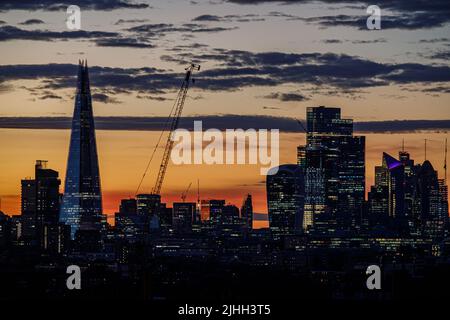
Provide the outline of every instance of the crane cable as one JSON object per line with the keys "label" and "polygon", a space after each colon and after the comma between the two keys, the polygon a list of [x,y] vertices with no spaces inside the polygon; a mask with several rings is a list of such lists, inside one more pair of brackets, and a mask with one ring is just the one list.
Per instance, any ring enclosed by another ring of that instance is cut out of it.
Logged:
{"label": "crane cable", "polygon": [[163,130],[162,130],[156,145],[147,164],[146,168],[143,174],[136,190],[135,195],[137,195],[144,180],[149,168],[152,161],[161,141],[163,135],[166,131],[168,126],[169,121],[171,118],[178,100],[178,95],[177,97],[168,116],[165,121],[164,125]]}

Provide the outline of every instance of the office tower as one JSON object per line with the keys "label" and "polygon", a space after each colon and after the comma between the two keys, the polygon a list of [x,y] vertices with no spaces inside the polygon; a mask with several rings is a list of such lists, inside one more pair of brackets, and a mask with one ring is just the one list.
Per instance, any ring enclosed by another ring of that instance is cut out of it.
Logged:
{"label": "office tower", "polygon": [[222,215],[224,206],[225,206],[225,200],[210,199],[212,200],[208,200],[209,204],[209,219],[213,222],[218,222]]}
{"label": "office tower", "polygon": [[306,146],[304,145],[302,145],[297,147],[297,165],[299,165],[304,171],[306,168]]}
{"label": "office tower", "polygon": [[[79,66],[77,86],[72,124],[71,136],[65,182],[65,187],[62,206],[60,213],[60,221],[71,227],[71,238],[74,239],[77,232],[82,231],[87,237],[87,233],[99,233],[101,229],[102,201],[98,160],[96,142],[94,121],[88,71],[87,63],[80,62]],[[92,235],[88,238],[94,239],[97,237]]]}
{"label": "office tower", "polygon": [[251,194],[248,194],[244,201],[242,206],[241,209],[241,216],[244,221],[245,225],[248,230],[251,230],[253,227],[253,211],[252,198]]}
{"label": "office tower", "polygon": [[436,239],[442,238],[445,234],[448,221],[448,204],[445,198],[445,188],[443,183],[439,184],[438,176],[431,163],[427,159],[419,168],[417,174],[417,181],[414,198],[413,213],[413,218],[418,231],[424,236]]}
{"label": "office tower", "polygon": [[410,158],[410,154],[403,149],[403,150],[399,152],[399,161],[402,162],[404,169],[404,203],[403,207],[405,217],[408,221],[409,227],[410,229],[412,226],[412,219],[411,221],[412,216],[414,195],[414,189],[416,173],[417,168],[414,163],[414,160]]}
{"label": "office tower", "polygon": [[307,138],[305,152],[305,185],[306,191],[303,227],[310,230],[313,226],[316,230],[320,229],[326,232],[332,232],[338,227],[347,229],[355,226],[355,217],[360,215],[364,201],[365,185],[365,136],[353,136],[353,122],[349,119],[341,119],[340,108],[329,108],[321,106],[307,108]]}
{"label": "office tower", "polygon": [[60,205],[60,198],[59,187],[61,183],[58,177],[59,176],[58,172],[47,168],[47,161],[37,160],[35,167],[36,202],[36,224],[38,236],[44,248],[48,246],[48,239],[45,237],[50,229],[58,224]]}
{"label": "office tower", "polygon": [[438,179],[439,191],[441,198],[442,202],[443,202],[442,206],[443,214],[448,216],[448,187],[446,184],[446,183],[445,179]]}
{"label": "office tower", "polygon": [[192,224],[194,220],[196,209],[196,202],[173,202],[173,227],[176,232],[187,233],[192,231]]}
{"label": "office tower", "polygon": [[9,216],[5,214],[0,210],[0,248],[4,248],[10,245],[11,241],[11,220]]}
{"label": "office tower", "polygon": [[21,206],[22,210],[21,221],[21,229],[22,240],[27,244],[32,244],[39,245],[42,249],[57,253],[61,253],[64,246],[65,240],[63,240],[65,229],[59,226],[58,220],[60,205],[60,198],[59,187],[61,183],[58,177],[58,172],[47,168],[47,161],[37,160],[35,166],[35,179],[25,179],[21,181],[22,188],[21,199]]}
{"label": "office tower", "polygon": [[[159,217],[160,221],[160,227],[166,229],[171,227],[173,223],[173,208],[169,207],[168,208],[166,203],[161,203],[160,208]],[[195,214],[194,217],[195,219]]]}
{"label": "office tower", "polygon": [[21,213],[19,225],[19,238],[27,244],[33,244],[37,245],[36,220],[36,180],[29,178],[21,180]]}
{"label": "office tower", "polygon": [[[408,225],[405,212],[405,191],[407,188],[405,184],[405,165],[408,165],[408,182],[412,182],[412,168],[410,167],[412,163],[408,155],[404,154],[399,155],[402,161],[398,160],[386,153],[383,153],[381,166],[375,166],[375,185],[371,187],[368,197],[369,205],[369,213],[372,225],[381,225],[404,233],[408,233]],[[409,193],[411,188],[408,186]]]}
{"label": "office tower", "polygon": [[137,202],[137,213],[141,216],[143,220],[142,231],[145,233],[149,233],[151,228],[154,230],[159,228],[161,221],[160,217],[161,211],[161,196],[157,194],[140,194],[136,196]]}
{"label": "office tower", "polygon": [[240,218],[239,209],[238,207],[234,205],[229,204],[224,206],[223,205],[221,216],[219,219],[219,222],[224,225],[243,225],[242,222],[243,222]]}
{"label": "office tower", "polygon": [[379,171],[378,175],[378,184],[387,187],[388,197],[388,216],[394,218],[398,218],[404,216],[404,168],[403,163],[397,160],[393,157],[386,153],[383,153],[382,166],[375,169]]}
{"label": "office tower", "polygon": [[115,212],[115,227],[120,237],[122,237],[126,240],[130,242],[137,241],[142,234],[143,222],[142,216],[137,214],[137,199],[122,199],[119,208],[119,212]]}
{"label": "office tower", "polygon": [[267,203],[268,204],[269,224],[270,229],[275,236],[292,234],[297,231],[301,231],[301,226],[303,219],[304,192],[304,179],[302,170],[298,165],[292,164],[285,164],[276,168],[272,168],[269,172],[266,179]]}

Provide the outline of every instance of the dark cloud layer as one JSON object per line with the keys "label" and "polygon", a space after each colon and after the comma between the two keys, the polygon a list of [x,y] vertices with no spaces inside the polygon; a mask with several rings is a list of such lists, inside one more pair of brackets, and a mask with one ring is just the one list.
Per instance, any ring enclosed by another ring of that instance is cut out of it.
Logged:
{"label": "dark cloud layer", "polygon": [[294,92],[286,93],[279,92],[275,92],[268,95],[264,96],[264,98],[271,99],[277,99],[284,102],[289,102],[294,101],[296,102],[309,100],[309,98],[302,94]]}
{"label": "dark cloud layer", "polygon": [[[254,53],[246,51],[213,49],[208,52],[195,55],[175,53],[169,58],[184,65],[191,61],[206,61],[216,63],[216,67],[205,69],[195,75],[196,80],[195,87],[203,90],[220,91],[238,90],[253,86],[274,86],[286,84],[294,84],[300,86],[312,86],[323,89],[333,89],[329,92],[349,93],[371,87],[401,84],[444,84],[450,81],[450,67],[445,65],[430,65],[415,63],[407,63],[393,64],[376,62],[353,56],[328,53],[309,53],[299,54],[274,52]],[[122,90],[139,93],[156,94],[176,90],[180,84],[183,68],[179,68],[180,72],[150,68],[116,68],[92,66],[90,72],[92,85],[97,88],[110,90],[118,93]],[[13,80],[28,79],[42,80],[39,88],[49,90],[75,88],[76,65],[66,64],[49,64],[45,65],[0,65],[0,83],[6,83]],[[273,98],[284,100],[302,99],[300,96],[279,95]]]}
{"label": "dark cloud layer", "polygon": [[23,25],[31,25],[40,24],[44,24],[44,21],[43,21],[39,19],[31,19],[27,20],[18,24]]}
{"label": "dark cloud layer", "polygon": [[[180,128],[192,130],[194,121],[202,121],[203,129],[215,128],[220,130],[238,128],[247,129],[251,128],[256,129],[278,129],[284,132],[296,132],[303,133],[302,129],[295,119],[291,118],[256,115],[229,115],[215,116],[212,115],[208,116],[184,116],[180,122]],[[355,131],[362,133],[410,132],[421,131],[446,131],[450,130],[450,120],[395,120],[393,121],[383,121],[361,122],[355,123]],[[100,130],[131,130],[158,131],[163,128],[166,118],[164,117],[96,117],[96,128]],[[0,128],[43,129],[69,129],[71,125],[71,117],[0,117]]]}
{"label": "dark cloud layer", "polygon": [[79,39],[93,39],[107,37],[116,37],[120,34],[113,32],[91,31],[77,30],[79,31],[62,31],[62,32],[43,30],[25,30],[12,26],[2,26],[0,29],[0,41],[21,40],[55,41],[56,40]]}
{"label": "dark cloud layer", "polygon": [[[386,9],[392,12],[382,15],[382,29],[420,29],[441,27],[450,22],[450,2],[447,0],[436,0],[432,1],[416,0],[379,0],[375,2],[367,1],[357,1],[356,3],[364,6],[375,5],[379,6],[384,13]],[[327,27],[343,26],[354,27],[361,29],[366,29],[366,24],[367,16],[364,10],[360,16],[338,15],[305,18],[295,16],[288,14],[278,13],[277,17],[283,17],[289,20],[303,20],[310,23],[316,23],[322,26]],[[240,4],[255,4],[276,2],[277,3],[301,4],[318,2],[314,0],[286,0],[282,1],[276,0],[228,0],[228,2]],[[337,0],[318,0],[324,4],[340,5],[344,6],[348,5],[349,1]]]}
{"label": "dark cloud layer", "polygon": [[61,1],[47,0],[2,0],[0,3],[0,11],[13,10],[38,10],[53,11],[66,10],[70,4],[77,4],[81,9],[88,10],[103,10],[126,9],[138,9],[149,8],[148,4],[127,0],[78,0],[73,3],[66,3]]}

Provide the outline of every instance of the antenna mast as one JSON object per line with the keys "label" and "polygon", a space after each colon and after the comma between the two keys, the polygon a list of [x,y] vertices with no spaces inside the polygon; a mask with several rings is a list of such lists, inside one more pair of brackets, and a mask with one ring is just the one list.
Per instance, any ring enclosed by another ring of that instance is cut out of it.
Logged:
{"label": "antenna mast", "polygon": [[424,139],[424,143],[425,141],[424,146],[424,153],[425,151],[424,159],[425,157],[424,161],[428,160],[427,159],[427,139]]}
{"label": "antenna mast", "polygon": [[444,165],[444,181],[446,185],[447,183],[447,137],[445,140],[445,148]]}

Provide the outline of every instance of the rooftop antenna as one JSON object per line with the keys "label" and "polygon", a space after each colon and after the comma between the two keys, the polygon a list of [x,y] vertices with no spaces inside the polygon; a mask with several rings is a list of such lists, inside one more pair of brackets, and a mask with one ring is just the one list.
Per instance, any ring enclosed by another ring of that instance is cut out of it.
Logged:
{"label": "rooftop antenna", "polygon": [[424,159],[426,162],[427,158],[427,139],[424,139],[425,144],[424,145],[425,157],[424,155],[425,159]]}
{"label": "rooftop antenna", "polygon": [[404,152],[405,151],[404,146],[404,137],[402,140],[402,152]]}
{"label": "rooftop antenna", "polygon": [[445,140],[445,148],[444,165],[444,181],[446,185],[447,183],[447,137]]}
{"label": "rooftop antenna", "polygon": [[197,203],[200,204],[200,194],[199,183],[199,179],[197,179]]}

